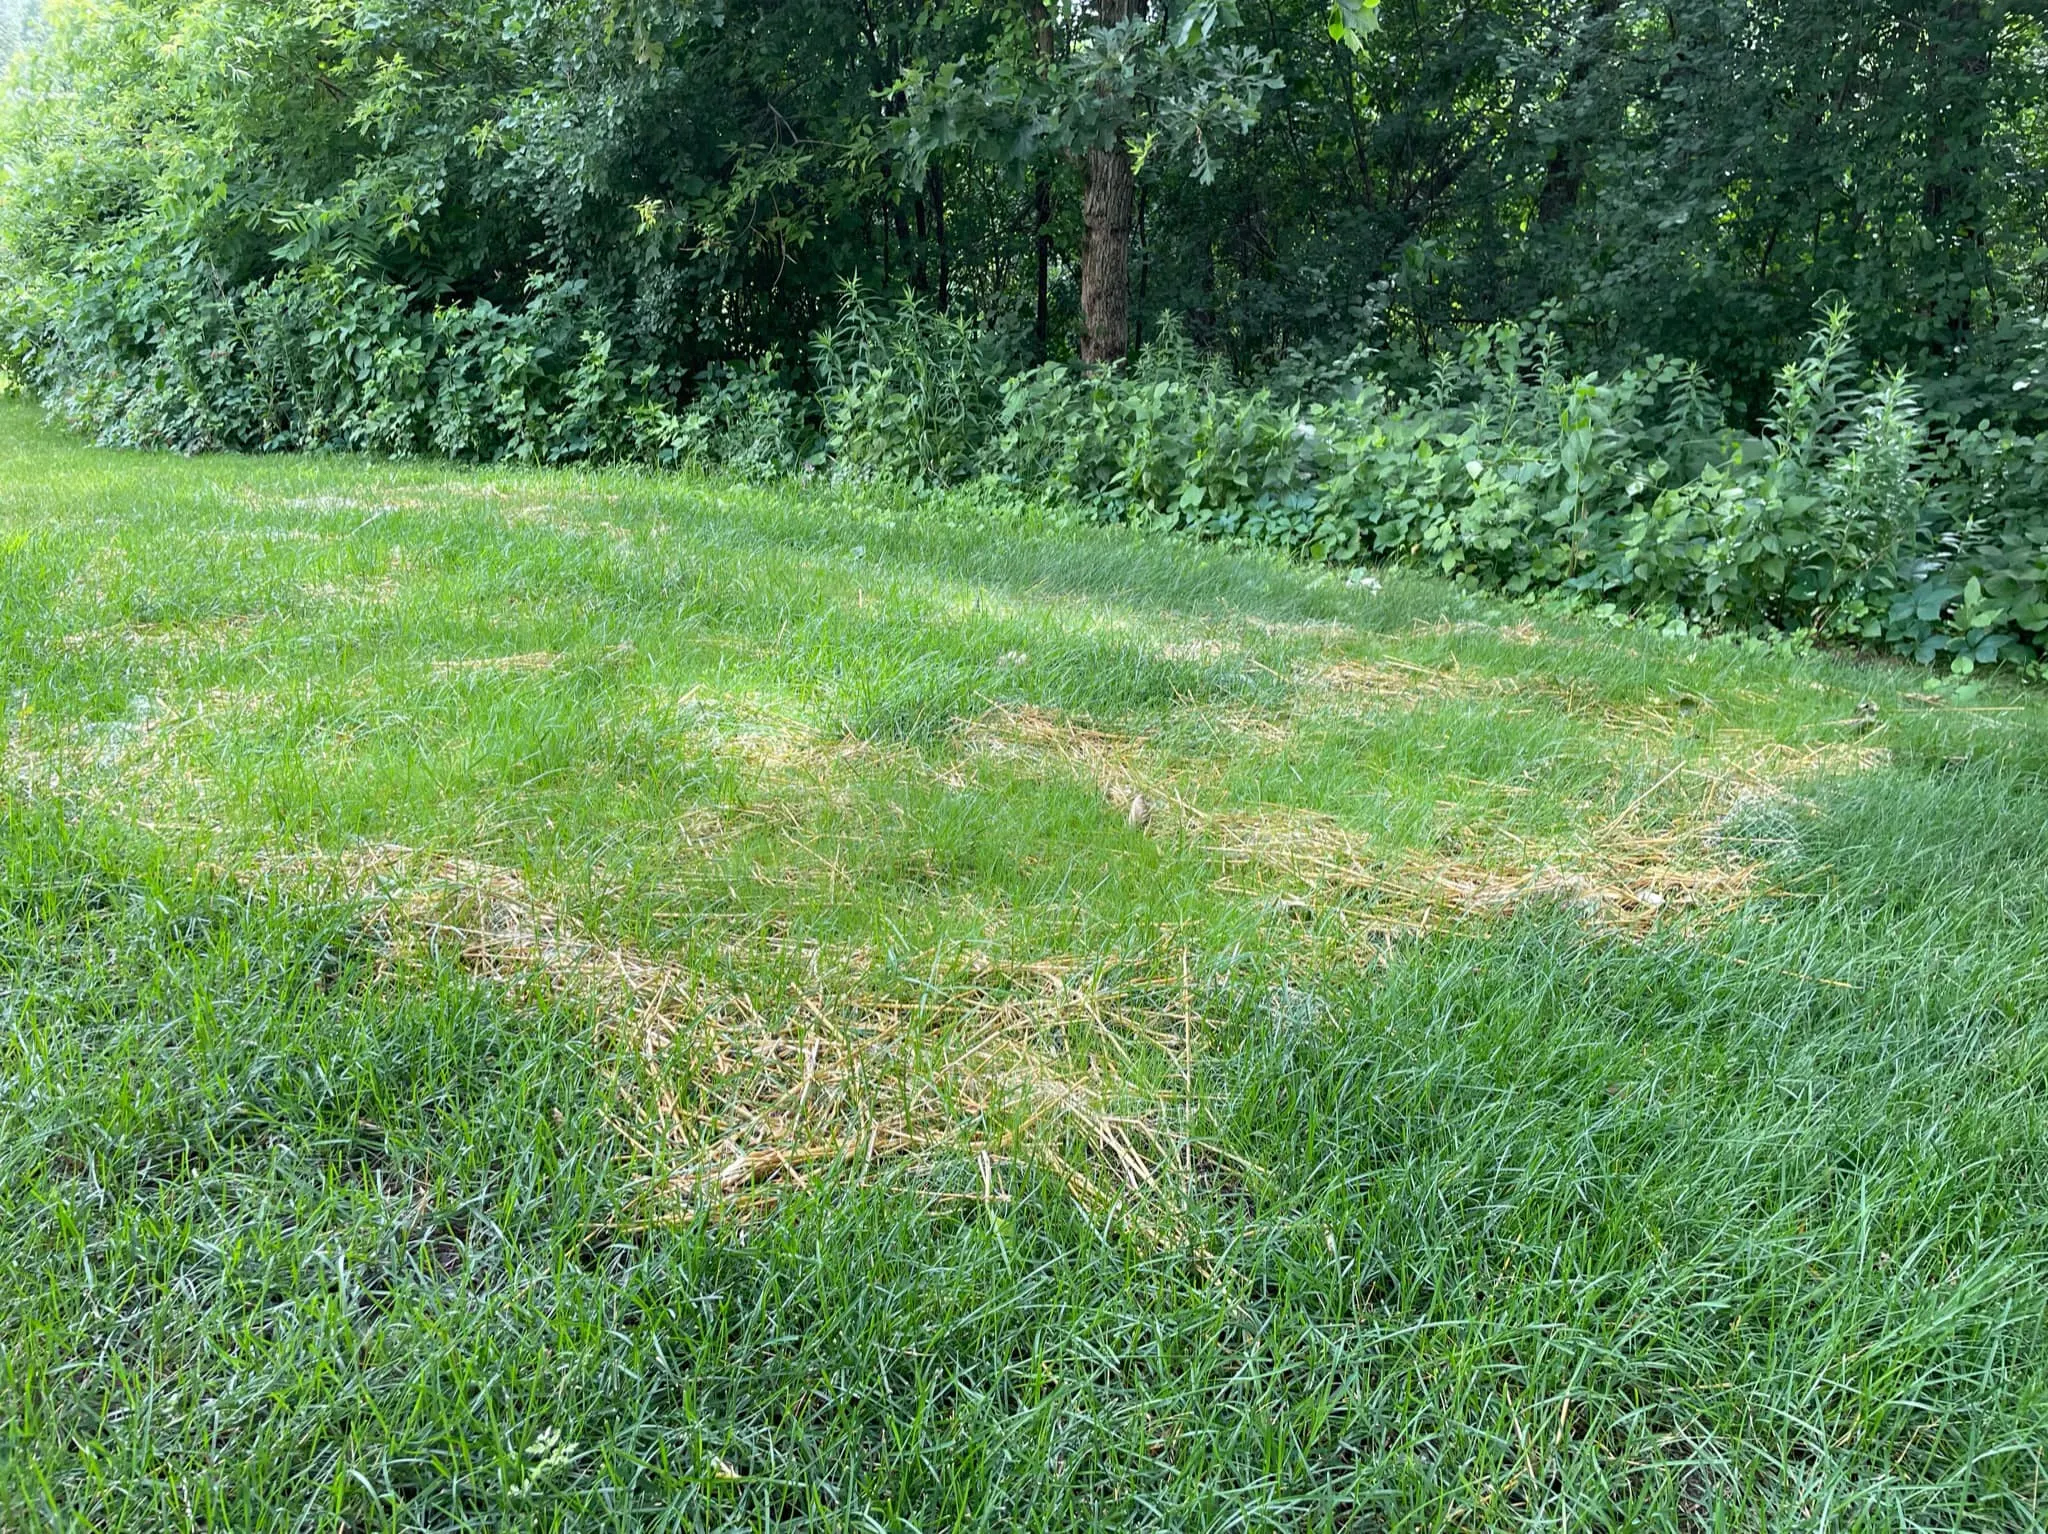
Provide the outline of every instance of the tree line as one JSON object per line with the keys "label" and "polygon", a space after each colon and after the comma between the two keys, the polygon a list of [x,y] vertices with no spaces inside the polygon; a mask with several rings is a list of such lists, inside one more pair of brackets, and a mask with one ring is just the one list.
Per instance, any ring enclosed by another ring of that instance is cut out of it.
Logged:
{"label": "tree line", "polygon": [[1473,326],[1540,312],[1589,364],[1656,352],[1698,361],[1754,417],[1826,297],[1849,301],[1871,353],[1937,383],[1939,402],[2007,417],[2036,403],[2013,385],[2040,356],[2048,257],[2048,47],[2039,0],[1264,0],[441,0],[72,0],[53,9],[12,74],[0,151],[0,270],[16,367],[47,365],[89,345],[121,349],[200,304],[298,282],[362,282],[417,311],[568,303],[629,370],[655,368],[684,393],[709,365],[771,355],[798,363],[850,280],[972,317],[1008,338],[1018,359],[1124,357],[1174,314],[1197,346],[1249,374],[1285,355],[1366,345],[1417,371]]}

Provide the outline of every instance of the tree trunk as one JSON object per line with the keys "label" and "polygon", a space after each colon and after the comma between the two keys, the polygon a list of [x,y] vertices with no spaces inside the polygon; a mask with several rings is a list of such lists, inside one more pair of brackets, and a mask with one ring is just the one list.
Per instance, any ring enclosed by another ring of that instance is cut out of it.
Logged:
{"label": "tree trunk", "polygon": [[950,254],[947,235],[944,180],[941,164],[936,159],[928,166],[926,191],[931,210],[932,227],[937,247],[937,305],[942,312],[950,308]]}
{"label": "tree trunk", "polygon": [[1036,277],[1036,303],[1034,328],[1038,362],[1047,361],[1049,353],[1049,273],[1051,249],[1050,226],[1052,211],[1051,189],[1046,171],[1042,167],[1036,172],[1034,190]]}
{"label": "tree trunk", "polygon": [[916,244],[916,252],[912,280],[913,289],[921,294],[929,292],[929,273],[927,255],[929,247],[929,237],[926,200],[921,196],[915,202],[913,208]]}
{"label": "tree trunk", "polygon": [[1080,295],[1083,323],[1080,358],[1088,364],[1122,359],[1128,352],[1130,297],[1130,247],[1135,211],[1135,183],[1130,153],[1120,145],[1113,149],[1090,149],[1087,155],[1083,219],[1084,233],[1080,272]]}
{"label": "tree trunk", "polygon": [[1142,355],[1146,343],[1143,327],[1143,321],[1149,290],[1150,261],[1146,217],[1146,198],[1140,188],[1136,196],[1136,218],[1133,250],[1137,266],[1136,301],[1131,317],[1131,347],[1133,355]]}
{"label": "tree trunk", "polygon": [[[1036,300],[1034,329],[1038,362],[1043,363],[1049,359],[1049,278],[1051,255],[1052,188],[1047,168],[1041,163],[1035,168],[1033,189],[1035,222]],[[1058,55],[1059,41],[1047,0],[1026,0],[1034,31],[1035,51],[1043,69],[1049,72]]]}
{"label": "tree trunk", "polygon": [[[1083,329],[1080,351],[1083,362],[1092,364],[1122,359],[1129,351],[1130,284],[1130,251],[1135,212],[1135,177],[1130,153],[1120,140],[1111,149],[1091,148],[1086,154],[1080,289]],[[1138,11],[1144,0],[1096,0],[1096,17],[1102,27],[1116,26]]]}
{"label": "tree trunk", "polygon": [[1932,67],[1927,141],[1928,175],[1923,194],[1923,219],[1948,269],[1945,300],[1937,316],[1936,351],[1945,351],[1968,342],[1976,294],[1992,280],[1981,227],[1986,144],[1992,132],[1991,75],[1995,28],[1981,0],[1952,0],[1929,19],[1928,38]]}
{"label": "tree trunk", "polygon": [[1617,9],[1618,0],[1592,0],[1581,31],[1571,40],[1572,55],[1568,78],[1554,107],[1564,119],[1564,134],[1553,148],[1537,198],[1537,223],[1553,228],[1568,219],[1579,204],[1584,188],[1586,162],[1590,148],[1583,95],[1599,51],[1608,46],[1608,30]]}

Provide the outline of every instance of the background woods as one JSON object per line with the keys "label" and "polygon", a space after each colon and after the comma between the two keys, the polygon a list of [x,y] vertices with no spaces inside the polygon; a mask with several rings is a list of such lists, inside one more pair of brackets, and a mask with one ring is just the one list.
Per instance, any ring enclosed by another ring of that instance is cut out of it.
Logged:
{"label": "background woods", "polygon": [[[617,0],[273,7],[242,0],[93,0],[61,6],[11,86],[4,247],[15,349],[47,367],[89,345],[156,353],[181,315],[218,342],[248,306],[359,283],[404,313],[564,314],[563,334],[602,330],[620,368],[658,367],[679,391],[709,363],[800,354],[850,276],[886,293],[902,286],[1023,342],[1037,329],[1042,260],[1051,353],[1118,357],[1169,312],[1242,371],[1296,347],[1394,342],[1426,361],[1457,328],[1547,310],[1580,355],[1659,351],[1698,360],[1755,415],[1824,295],[1847,297],[1876,358],[1973,385],[2002,413],[2026,404],[1990,376],[2037,346],[2048,255],[2044,46],[2038,0],[1668,0],[1389,0],[1347,37],[1317,0],[1175,6],[730,0],[657,7]],[[6,0],[0,36],[25,29],[25,0]]]}

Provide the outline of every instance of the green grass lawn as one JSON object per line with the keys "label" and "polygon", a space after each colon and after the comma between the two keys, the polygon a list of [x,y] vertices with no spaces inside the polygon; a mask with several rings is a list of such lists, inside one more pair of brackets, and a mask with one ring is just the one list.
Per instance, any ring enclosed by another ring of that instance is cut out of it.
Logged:
{"label": "green grass lawn", "polygon": [[8,407],[0,436],[0,1527],[112,1530],[721,1529],[2033,1528],[2048,1514],[2048,698],[1999,682],[1963,690],[1906,667],[1579,622],[1394,570],[1370,582],[1213,547],[1008,520],[962,503],[634,475],[121,454],[85,448]]}

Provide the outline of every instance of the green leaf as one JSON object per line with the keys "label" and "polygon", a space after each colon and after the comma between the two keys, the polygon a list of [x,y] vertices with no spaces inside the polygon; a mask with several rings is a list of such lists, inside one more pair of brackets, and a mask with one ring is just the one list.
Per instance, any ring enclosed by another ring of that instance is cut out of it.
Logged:
{"label": "green leaf", "polygon": [[1362,52],[1365,36],[1378,28],[1378,0],[1333,0],[1328,13],[1329,36],[1355,53]]}

